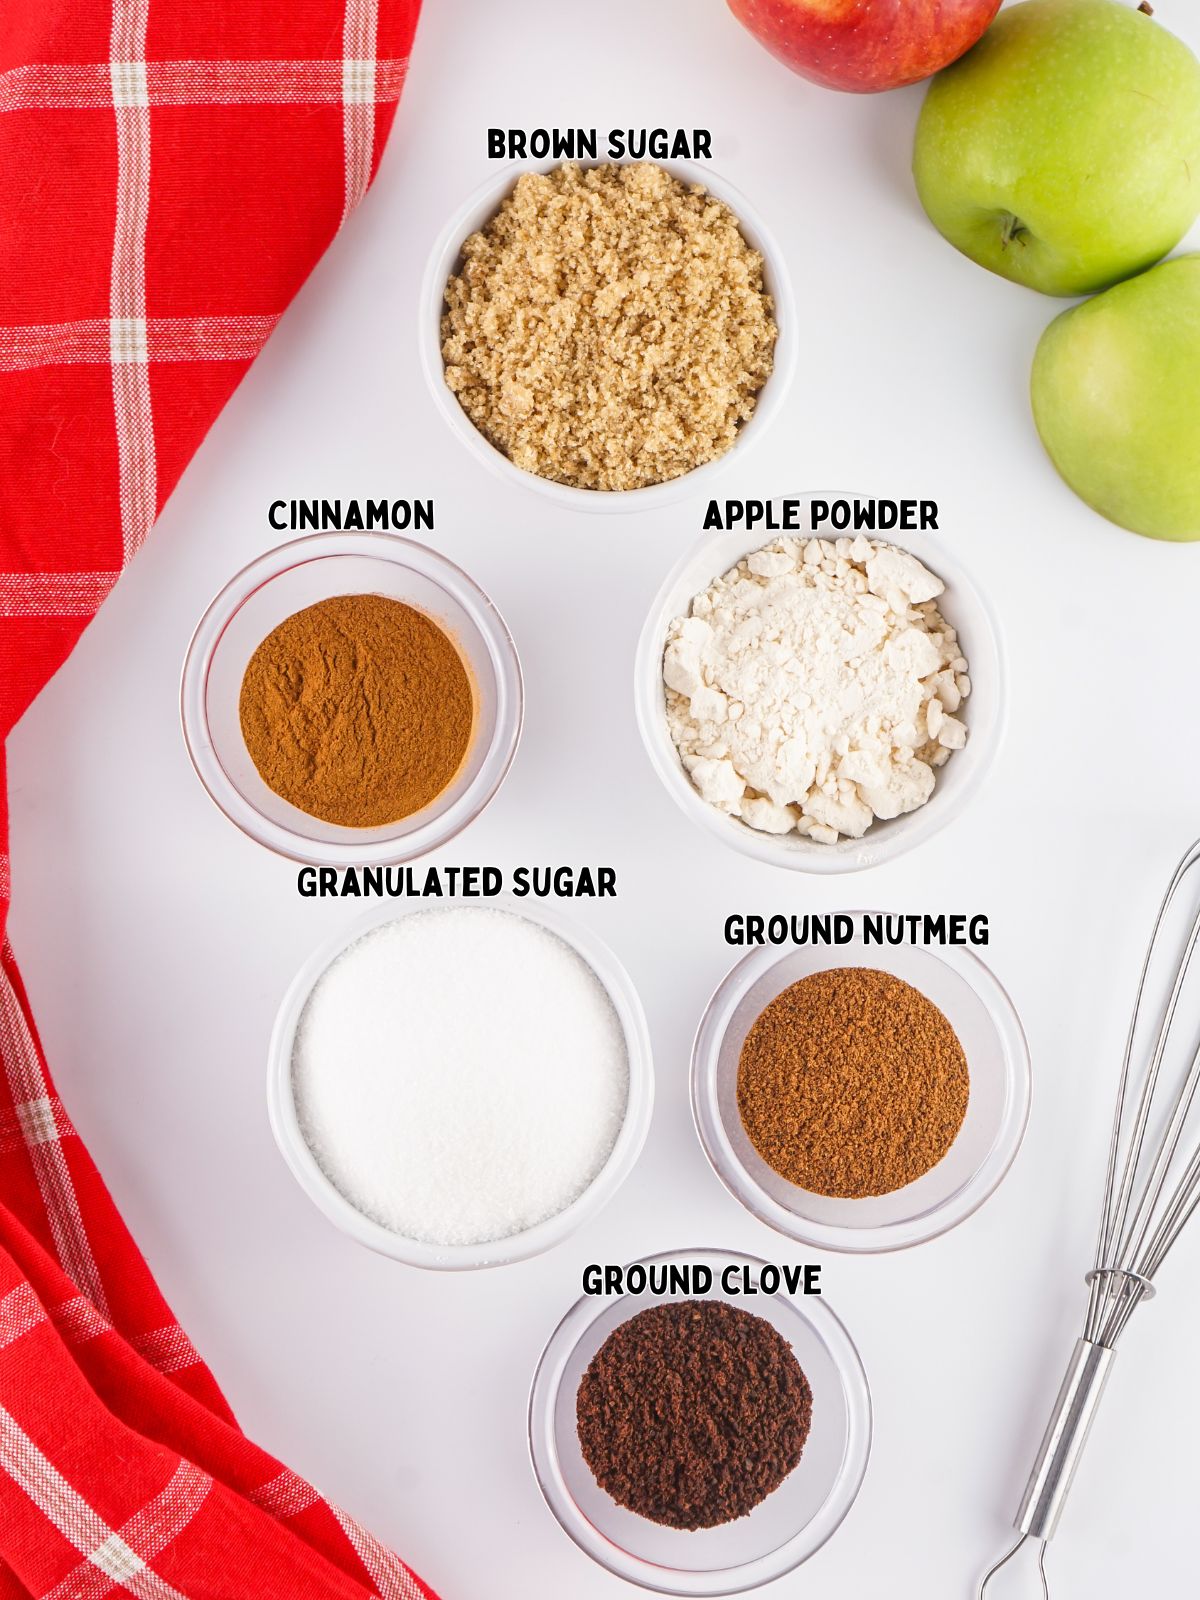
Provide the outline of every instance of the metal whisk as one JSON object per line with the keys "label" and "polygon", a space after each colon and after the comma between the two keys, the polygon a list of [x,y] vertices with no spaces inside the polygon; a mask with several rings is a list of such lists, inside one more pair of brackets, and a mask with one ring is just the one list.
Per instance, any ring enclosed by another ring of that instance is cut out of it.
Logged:
{"label": "metal whisk", "polygon": [[[1125,1048],[1110,1144],[1099,1233],[1093,1267],[1086,1275],[1089,1292],[1083,1335],[1077,1342],[1015,1520],[1017,1542],[982,1576],[976,1598],[982,1600],[993,1577],[1027,1544],[1035,1545],[1042,1596],[1049,1597],[1045,1566],[1045,1546],[1055,1530],[1114,1360],[1118,1341],[1137,1306],[1154,1297],[1154,1276],[1200,1203],[1200,1137],[1184,1132],[1200,1081],[1200,1035],[1188,1039],[1185,1051],[1172,1051],[1172,1031],[1200,934],[1200,894],[1191,906],[1178,962],[1171,968],[1161,965],[1171,937],[1165,931],[1176,903],[1200,862],[1200,840],[1181,859],[1158,911],[1139,982]],[[1153,1041],[1141,1017],[1153,973],[1170,972]]]}

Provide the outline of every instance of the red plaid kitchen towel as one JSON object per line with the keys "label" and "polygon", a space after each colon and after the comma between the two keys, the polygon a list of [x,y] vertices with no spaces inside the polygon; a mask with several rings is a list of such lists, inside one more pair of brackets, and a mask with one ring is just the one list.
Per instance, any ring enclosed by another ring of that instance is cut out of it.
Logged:
{"label": "red plaid kitchen towel", "polygon": [[[402,85],[420,0],[3,0],[0,24],[0,741],[59,664],[145,537],[177,478],[291,298],[371,182]],[[97,1600],[122,1589],[144,1600],[298,1600],[417,1600],[432,1593],[389,1551],[240,1433],[218,1388],[161,1297],[54,1090],[8,944],[0,960],[0,1599]],[[0,921],[8,911],[8,870],[0,873]],[[0,849],[8,837],[0,780]]]}

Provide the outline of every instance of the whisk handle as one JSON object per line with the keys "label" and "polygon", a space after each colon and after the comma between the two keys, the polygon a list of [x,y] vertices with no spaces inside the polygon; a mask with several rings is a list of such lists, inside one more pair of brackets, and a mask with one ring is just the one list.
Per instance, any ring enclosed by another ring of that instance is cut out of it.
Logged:
{"label": "whisk handle", "polygon": [[1023,1496],[1015,1526],[1020,1533],[1045,1542],[1054,1534],[1104,1389],[1116,1350],[1081,1338],[1076,1345]]}

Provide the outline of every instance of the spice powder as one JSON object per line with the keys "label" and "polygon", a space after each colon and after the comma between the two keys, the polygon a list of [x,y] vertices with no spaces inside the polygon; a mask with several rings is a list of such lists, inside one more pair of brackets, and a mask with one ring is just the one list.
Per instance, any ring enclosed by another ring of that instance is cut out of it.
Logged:
{"label": "spice powder", "polygon": [[327,823],[356,828],[378,827],[411,816],[431,803],[454,781],[469,747],[474,725],[474,693],[465,663],[451,638],[427,615],[406,604],[376,593],[331,597],[289,616],[258,645],[246,669],[240,692],[240,724],[246,747],[263,781],[284,800]]}
{"label": "spice powder", "polygon": [[622,1506],[656,1523],[682,1530],[710,1529],[747,1514],[781,1484],[799,1461],[811,1428],[812,1390],[787,1340],[766,1320],[717,1300],[687,1300],[651,1306],[616,1327],[600,1348],[581,1379],[576,1402],[577,1432],[582,1453],[599,1486]]}
{"label": "spice powder", "polygon": [[781,1176],[808,1192],[837,1198],[862,1198],[892,1193],[924,1175],[945,1156],[963,1124],[969,1097],[968,1065],[959,1039],[941,1011],[917,989],[890,974],[864,967],[825,970],[796,982],[775,998],[756,1019],[743,1044],[738,1067],[737,1101],[743,1127],[760,1156]]}

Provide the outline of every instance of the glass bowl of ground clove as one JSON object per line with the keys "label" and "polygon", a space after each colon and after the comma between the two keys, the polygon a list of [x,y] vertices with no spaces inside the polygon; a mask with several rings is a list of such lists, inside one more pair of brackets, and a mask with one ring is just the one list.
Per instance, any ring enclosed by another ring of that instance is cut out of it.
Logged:
{"label": "glass bowl of ground clove", "polygon": [[1013,1162],[1024,1133],[1030,1102],[1030,1063],[1024,1033],[1008,995],[974,952],[958,947],[864,945],[860,934],[833,953],[824,945],[757,949],[735,966],[716,991],[700,1023],[693,1049],[691,1092],[696,1128],[708,1159],[725,1186],[754,1215],[789,1237],[823,1249],[868,1253],[903,1248],[937,1236],[972,1214],[996,1188]]}
{"label": "glass bowl of ground clove", "polygon": [[535,1475],[548,1506],[568,1535],[597,1562],[620,1577],[662,1593],[706,1597],[745,1592],[793,1570],[832,1536],[853,1504],[865,1472],[871,1441],[871,1399],[861,1363],[849,1335],[823,1299],[792,1294],[769,1278],[777,1270],[754,1258],[712,1250],[681,1250],[625,1267],[620,1293],[585,1295],[568,1313],[547,1344],[534,1378],[529,1405],[530,1450]]}
{"label": "glass bowl of ground clove", "polygon": [[295,860],[316,865],[378,865],[408,861],[445,843],[477,816],[497,791],[514,757],[524,712],[521,668],[509,630],[488,596],[452,562],[419,543],[388,535],[335,533],[292,541],[254,561],[227,584],[202,617],[186,654],[181,687],[181,711],[186,747],[203,786],[220,809],[251,838]]}

